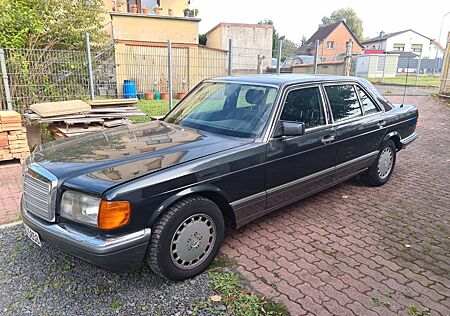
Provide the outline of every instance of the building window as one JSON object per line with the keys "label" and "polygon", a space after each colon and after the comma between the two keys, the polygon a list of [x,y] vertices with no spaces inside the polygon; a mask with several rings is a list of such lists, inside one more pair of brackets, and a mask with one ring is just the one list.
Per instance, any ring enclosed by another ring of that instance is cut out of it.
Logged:
{"label": "building window", "polygon": [[334,41],[327,41],[327,48],[329,49],[333,49],[334,47]]}
{"label": "building window", "polygon": [[138,11],[140,13],[142,12],[142,8],[146,8],[148,9],[150,13],[155,13],[152,11],[152,7],[156,5],[160,5],[160,1],[158,0],[127,0],[127,11],[131,13],[131,9],[132,5],[137,5]]}
{"label": "building window", "polygon": [[411,46],[411,50],[414,52],[422,52],[422,44],[412,44]]}
{"label": "building window", "polygon": [[397,44],[399,43],[393,45],[393,50],[396,51],[404,51],[405,45],[406,44]]}

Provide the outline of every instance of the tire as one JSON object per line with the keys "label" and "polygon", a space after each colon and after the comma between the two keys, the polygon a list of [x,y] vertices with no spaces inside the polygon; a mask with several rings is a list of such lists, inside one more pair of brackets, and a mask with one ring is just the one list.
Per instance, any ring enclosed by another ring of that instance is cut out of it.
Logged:
{"label": "tire", "polygon": [[223,240],[225,227],[224,220],[221,210],[215,203],[210,200],[200,196],[194,196],[183,199],[172,206],[158,221],[154,226],[152,230],[152,234],[146,256],[146,261],[149,267],[157,274],[167,279],[178,281],[193,277],[204,271],[209,265],[215,257]]}
{"label": "tire", "polygon": [[377,158],[369,168],[366,173],[366,182],[371,186],[379,186],[383,185],[387,183],[393,172],[395,166],[396,158],[396,147],[394,141],[390,140],[385,141],[381,147]]}

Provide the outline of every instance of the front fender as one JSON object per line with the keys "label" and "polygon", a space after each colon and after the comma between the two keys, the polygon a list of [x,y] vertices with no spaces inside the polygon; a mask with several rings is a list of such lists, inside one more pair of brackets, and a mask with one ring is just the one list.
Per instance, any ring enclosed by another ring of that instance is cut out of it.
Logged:
{"label": "front fender", "polygon": [[220,195],[224,200],[228,201],[223,191],[217,187],[211,184],[199,184],[182,190],[172,195],[166,199],[161,203],[158,206],[152,214],[150,218],[149,217],[148,227],[152,226],[161,215],[172,205],[185,197],[192,195],[204,193],[212,193]]}

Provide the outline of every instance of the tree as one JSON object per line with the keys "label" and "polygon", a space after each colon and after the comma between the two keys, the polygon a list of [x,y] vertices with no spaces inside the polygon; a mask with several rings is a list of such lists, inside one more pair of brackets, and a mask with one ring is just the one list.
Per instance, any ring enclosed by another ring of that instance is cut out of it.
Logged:
{"label": "tree", "polygon": [[283,62],[287,57],[297,54],[296,53],[299,47],[296,43],[287,39],[286,39],[285,35],[280,35],[273,25],[273,21],[269,19],[265,19],[263,20],[258,22],[258,24],[268,24],[273,26],[273,37],[272,44],[273,56],[275,56],[277,51],[278,51],[279,41],[282,40],[283,42],[282,47],[282,51],[281,58]]}
{"label": "tree", "polygon": [[202,45],[206,45],[207,43],[207,38],[206,34],[199,34],[199,44]]}
{"label": "tree", "polygon": [[104,1],[98,0],[0,0],[0,47],[9,48],[31,48],[54,49],[84,49],[84,33],[89,31],[91,41],[94,45],[103,42],[106,38],[106,34],[104,30]]}
{"label": "tree", "polygon": [[361,19],[357,15],[355,11],[351,8],[341,8],[341,9],[333,11],[330,16],[324,16],[322,19],[322,26],[328,25],[339,21],[344,20],[350,29],[358,40],[362,39],[363,33],[363,23]]}

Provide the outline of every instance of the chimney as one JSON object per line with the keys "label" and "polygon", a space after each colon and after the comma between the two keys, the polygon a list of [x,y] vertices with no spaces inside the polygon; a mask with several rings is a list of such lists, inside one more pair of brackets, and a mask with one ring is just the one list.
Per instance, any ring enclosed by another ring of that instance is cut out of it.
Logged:
{"label": "chimney", "polygon": [[382,30],[379,34],[379,37],[383,37],[385,34],[384,30],[383,32]]}

